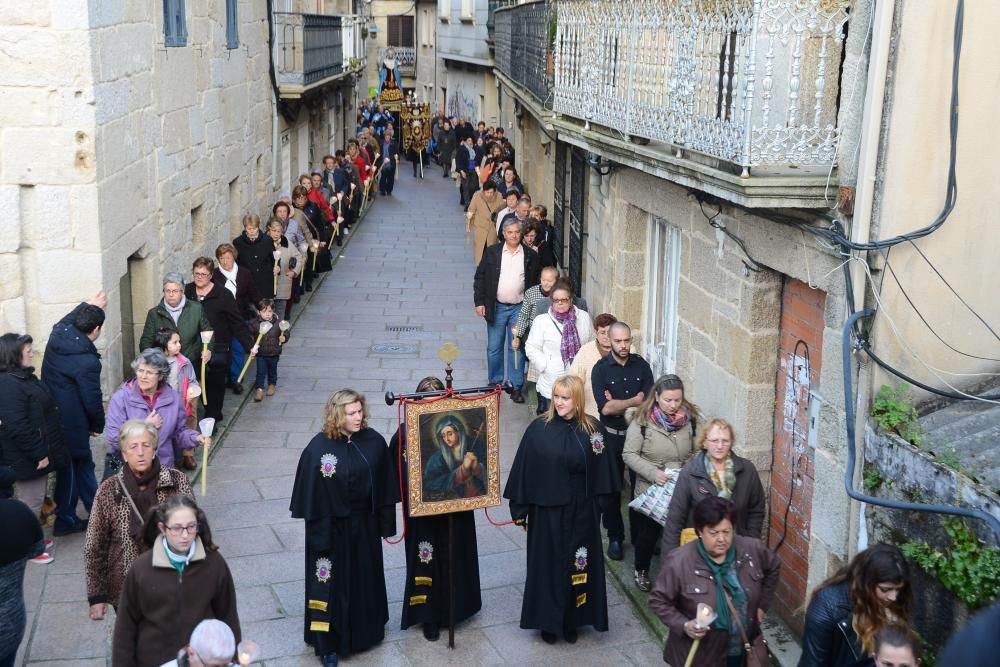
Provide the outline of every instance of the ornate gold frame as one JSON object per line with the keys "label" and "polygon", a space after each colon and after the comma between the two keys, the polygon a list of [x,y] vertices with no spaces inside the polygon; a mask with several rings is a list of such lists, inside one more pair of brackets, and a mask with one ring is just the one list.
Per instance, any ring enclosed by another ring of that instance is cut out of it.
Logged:
{"label": "ornate gold frame", "polygon": [[[406,463],[408,471],[409,516],[414,517],[429,516],[496,506],[501,504],[499,452],[499,394],[489,394],[476,399],[466,399],[448,398],[426,403],[406,403],[405,408],[406,440]],[[423,501],[423,477],[420,432],[420,417],[427,414],[458,413],[476,409],[485,409],[486,421],[487,490],[485,494],[477,497],[437,501]]]}

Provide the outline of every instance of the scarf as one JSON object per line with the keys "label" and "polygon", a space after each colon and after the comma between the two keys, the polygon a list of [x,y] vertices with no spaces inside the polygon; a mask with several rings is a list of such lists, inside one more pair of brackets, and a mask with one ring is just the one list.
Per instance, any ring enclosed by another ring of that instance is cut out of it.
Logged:
{"label": "scarf", "polygon": [[549,315],[554,319],[561,334],[560,350],[563,363],[567,366],[569,366],[580,349],[581,345],[576,326],[576,307],[572,305],[566,313],[559,313],[555,311],[554,307],[550,306],[549,311]]}
{"label": "scarf", "polygon": [[725,463],[725,470],[722,476],[717,472],[707,452],[704,455],[704,462],[706,471],[718,491],[717,495],[728,500],[731,500],[736,481],[733,462],[731,455],[727,456]]}
{"label": "scarf", "polygon": [[[137,517],[134,511],[129,513],[129,532],[133,539],[139,542],[143,519],[150,508],[158,504],[157,492],[158,488],[157,482],[161,469],[161,464],[154,452],[153,462],[149,470],[138,479],[127,465],[122,466],[122,478],[125,488],[139,512]],[[144,486],[144,490],[139,489]]]}
{"label": "scarf", "polygon": [[712,578],[716,583],[716,593],[715,610],[717,617],[712,627],[726,631],[731,638],[735,635],[738,639],[737,643],[742,645],[739,630],[731,617],[729,606],[726,601],[725,593],[728,592],[734,607],[740,615],[740,622],[747,628],[746,610],[747,596],[739,580],[734,566],[736,551],[734,546],[730,547],[722,563],[718,563],[710,557],[700,538],[696,540],[698,553],[712,574]]}
{"label": "scarf", "polygon": [[186,304],[186,296],[182,295],[181,301],[179,303],[176,307],[171,307],[164,299],[162,303],[164,307],[173,320],[175,325],[177,325],[183,309]]}
{"label": "scarf", "polygon": [[226,279],[225,286],[233,295],[235,297],[237,293],[237,279],[238,267],[234,264],[232,271],[226,271],[220,264],[218,268],[220,272]]}
{"label": "scarf", "polygon": [[661,410],[655,403],[650,415],[654,423],[668,432],[674,432],[684,427],[688,423],[689,419],[686,410],[682,407],[672,415],[666,413]]}
{"label": "scarf", "polygon": [[184,555],[178,554],[172,551],[165,536],[162,537],[162,545],[167,556],[171,564],[178,573],[182,573],[184,569],[188,566],[195,553],[197,545],[197,538],[191,544],[188,553]]}

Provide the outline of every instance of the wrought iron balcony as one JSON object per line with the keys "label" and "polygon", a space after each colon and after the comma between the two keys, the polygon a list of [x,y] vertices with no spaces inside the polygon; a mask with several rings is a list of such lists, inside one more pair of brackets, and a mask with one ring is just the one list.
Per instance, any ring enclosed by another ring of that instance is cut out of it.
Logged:
{"label": "wrought iron balcony", "polygon": [[387,56],[388,51],[392,50],[402,74],[407,75],[413,75],[415,71],[417,51],[415,47],[391,46],[386,47],[380,47],[378,50],[378,62],[381,63]]}
{"label": "wrought iron balcony", "polygon": [[274,36],[272,51],[279,90],[282,97],[291,98],[300,97],[307,91],[364,68],[364,46],[361,31],[362,22],[359,17],[274,12]]}
{"label": "wrought iron balcony", "polygon": [[[679,152],[693,151],[737,166],[745,178],[756,166],[771,174],[793,167],[798,174],[823,173],[834,163],[839,135],[837,120],[840,87],[839,72],[851,0],[557,0],[553,112],[611,128],[626,135],[671,145]],[[498,12],[497,63],[501,62]],[[512,67],[508,48],[505,64]]]}
{"label": "wrought iron balcony", "polygon": [[548,26],[550,18],[550,4],[544,0],[496,9],[494,17],[495,69],[528,91],[540,102],[545,103],[552,90],[552,77],[548,66]]}

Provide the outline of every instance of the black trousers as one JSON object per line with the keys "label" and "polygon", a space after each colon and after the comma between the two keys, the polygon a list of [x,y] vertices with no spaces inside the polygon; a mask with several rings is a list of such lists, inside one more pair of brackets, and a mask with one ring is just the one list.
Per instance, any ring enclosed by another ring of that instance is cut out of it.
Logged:
{"label": "black trousers", "polygon": [[635,551],[634,558],[634,566],[636,570],[649,570],[654,548],[662,533],[662,526],[652,519],[638,512],[630,510],[630,514],[635,516],[633,523]]}
{"label": "black trousers", "polygon": [[[623,542],[625,537],[624,524],[621,512],[621,492],[609,495],[607,504],[602,512],[603,525],[607,533],[609,541],[616,541]],[[606,436],[606,444],[609,451],[613,456],[616,463],[616,474],[621,478],[624,469],[623,452],[625,437],[609,432]]]}

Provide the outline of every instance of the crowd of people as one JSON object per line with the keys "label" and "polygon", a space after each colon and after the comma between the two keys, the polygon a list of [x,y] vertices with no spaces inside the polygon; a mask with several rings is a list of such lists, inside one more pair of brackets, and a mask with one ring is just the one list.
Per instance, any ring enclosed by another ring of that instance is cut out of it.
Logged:
{"label": "crowd of people", "polygon": [[[161,301],[148,311],[130,376],[102,407],[101,359],[94,344],[103,329],[108,298],[100,292],[53,325],[39,377],[34,373],[32,337],[10,333],[0,336],[0,516],[7,533],[0,555],[0,667],[12,665],[26,623],[22,587],[25,564],[53,562],[40,522],[53,474],[54,537],[86,531],[84,557],[89,617],[97,622],[114,608],[113,665],[230,664],[242,638],[233,579],[184,470],[195,468],[195,448],[209,446],[212,429],[200,426],[199,416],[220,423],[227,390],[239,394],[249,359],[256,359],[253,401],[274,395],[293,306],[332,265],[331,249],[347,235],[372,195],[392,196],[399,156],[390,113],[368,104],[360,110],[357,136],[271,206],[264,225],[256,214],[245,215],[241,236],[192,262],[190,283],[177,271],[164,275]],[[474,307],[487,329],[488,384],[505,387],[514,403],[532,402],[536,416],[522,436],[504,489],[513,522],[527,530],[526,570],[520,624],[549,643],[576,643],[580,627],[609,631],[604,557],[621,562],[631,546],[634,584],[669,631],[663,656],[670,665],[722,666],[760,665],[762,626],[778,585],[781,561],[762,539],[767,497],[754,463],[737,454],[737,432],[724,415],[702,415],[676,374],[657,378],[634,346],[631,327],[608,312],[591,317],[587,305],[559,273],[545,207],[533,201],[513,168],[514,152],[502,130],[439,115],[435,117],[427,156],[455,179],[473,241]],[[396,534],[397,503],[407,512],[404,423],[389,441],[369,426],[365,395],[344,388],[326,400],[322,428],[300,453],[289,509],[305,528],[304,639],[325,667],[382,642],[389,617],[381,540]],[[813,591],[806,610],[802,667],[916,666],[923,648],[911,626],[913,593],[908,563],[895,545],[877,544],[863,551]],[[473,617],[482,607],[476,527],[470,512],[407,519],[403,629],[419,623],[428,641],[438,640],[441,627]],[[486,455],[472,446],[458,422],[441,422],[436,429],[440,491],[465,496],[484,489]],[[105,440],[104,479],[98,483],[90,437]],[[428,376],[415,387],[418,393],[443,392],[442,380]]]}

